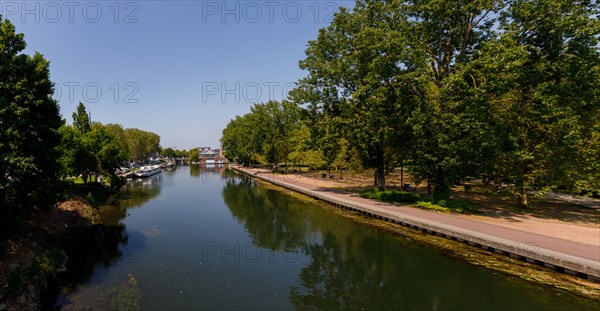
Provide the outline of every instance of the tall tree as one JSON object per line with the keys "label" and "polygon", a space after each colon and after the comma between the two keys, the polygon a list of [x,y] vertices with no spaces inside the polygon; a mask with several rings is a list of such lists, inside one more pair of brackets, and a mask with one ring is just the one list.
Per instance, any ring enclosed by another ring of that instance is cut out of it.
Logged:
{"label": "tall tree", "polygon": [[425,1],[405,1],[401,8],[408,22],[403,30],[408,43],[411,46],[409,60],[401,65],[409,69],[412,73],[405,82],[417,99],[418,107],[414,109],[411,121],[417,140],[413,164],[413,173],[415,177],[428,180],[433,186],[434,194],[440,198],[449,198],[450,187],[460,181],[466,174],[465,169],[470,165],[469,160],[478,156],[472,150],[477,151],[477,141],[472,140],[477,134],[472,132],[477,127],[468,127],[471,115],[464,113],[476,106],[470,101],[462,100],[456,95],[464,91],[452,82],[456,77],[457,67],[470,61],[481,43],[489,38],[494,19],[492,13],[499,9],[500,1],[490,0],[477,1],[461,0],[450,0],[438,1],[429,0]]}
{"label": "tall tree", "polygon": [[504,147],[497,160],[502,165],[504,177],[512,181],[517,186],[519,203],[524,207],[528,207],[528,192],[532,189],[540,190],[560,187],[577,191],[598,189],[598,180],[593,181],[593,168],[597,167],[600,151],[598,144],[598,121],[600,117],[599,92],[600,78],[600,53],[598,49],[600,26],[598,19],[598,4],[590,1],[554,0],[535,0],[531,1],[509,1],[510,5],[501,18],[501,33],[498,39],[486,45],[479,60],[484,73],[481,85],[483,92],[494,95],[490,102],[497,124],[501,124],[506,137]]}
{"label": "tall tree", "polygon": [[[407,116],[411,104],[410,95],[404,86],[398,83],[398,79],[406,74],[408,67],[397,65],[406,61],[408,47],[399,29],[407,22],[399,9],[399,2],[373,1],[357,1],[352,13],[342,7],[329,27],[320,30],[318,38],[308,43],[306,59],[300,62],[300,67],[308,72],[308,76],[299,82],[299,91],[293,94],[295,101],[308,104],[311,111],[322,122],[315,122],[321,132],[326,156],[332,163],[337,156],[336,152],[329,152],[327,147],[333,141],[346,137],[361,157],[364,167],[375,169],[374,183],[381,188],[385,188],[385,172],[394,168],[396,155],[406,151],[405,147],[410,139],[411,133],[406,126]],[[340,135],[331,134],[330,129],[336,130]]]}
{"label": "tall tree", "polygon": [[73,125],[79,132],[83,134],[87,133],[91,131],[91,122],[90,117],[86,109],[85,105],[81,102],[79,102],[76,112],[73,112],[72,116],[73,120]]}
{"label": "tall tree", "polygon": [[49,62],[38,52],[31,56],[22,53],[26,46],[23,35],[15,33],[15,28],[11,23],[0,16],[0,225],[0,232],[12,226],[11,219],[33,208],[48,208],[55,203],[59,194],[57,181],[60,167],[56,148],[60,142],[57,130],[62,124],[57,103],[52,98],[54,84],[50,81]]}
{"label": "tall tree", "polygon": [[198,148],[191,148],[189,152],[189,159],[190,163],[199,161],[199,152]]}

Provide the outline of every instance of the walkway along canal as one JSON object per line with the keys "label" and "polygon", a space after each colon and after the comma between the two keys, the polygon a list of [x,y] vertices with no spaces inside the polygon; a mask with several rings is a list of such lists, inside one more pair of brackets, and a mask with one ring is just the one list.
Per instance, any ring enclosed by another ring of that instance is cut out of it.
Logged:
{"label": "walkway along canal", "polygon": [[358,222],[338,213],[335,207],[257,182],[248,176],[216,167],[192,165],[179,167],[148,178],[127,183],[120,194],[120,206],[104,206],[100,211],[105,226],[116,228],[104,236],[107,241],[95,241],[90,247],[70,250],[66,273],[59,276],[63,288],[55,308],[66,310],[220,310],[224,309],[245,310],[343,309],[388,310],[400,309],[473,310],[600,310],[597,301],[577,296],[565,291],[511,277],[458,260],[444,251],[413,239]]}
{"label": "walkway along canal", "polygon": [[251,176],[343,208],[357,211],[370,216],[448,238],[457,241],[462,242],[533,263],[540,264],[552,269],[562,272],[583,277],[595,282],[600,282],[600,248],[594,246],[527,232],[510,229],[472,220],[464,219],[451,215],[393,205],[386,203],[373,201],[350,194],[336,192],[293,180],[284,176],[267,173],[254,169],[232,168],[235,170]]}

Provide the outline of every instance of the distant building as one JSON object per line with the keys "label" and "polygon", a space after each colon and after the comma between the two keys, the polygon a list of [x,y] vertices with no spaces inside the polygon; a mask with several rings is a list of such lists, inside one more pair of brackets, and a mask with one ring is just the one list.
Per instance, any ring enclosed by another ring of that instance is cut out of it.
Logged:
{"label": "distant building", "polygon": [[198,159],[200,164],[223,164],[228,163],[227,159],[223,156],[222,151],[222,149],[213,149],[210,147],[199,147],[198,150],[199,156],[198,154]]}
{"label": "distant building", "polygon": [[220,149],[213,149],[209,147],[200,147],[199,149],[198,147],[199,153],[199,157],[210,158],[219,156],[221,153]]}

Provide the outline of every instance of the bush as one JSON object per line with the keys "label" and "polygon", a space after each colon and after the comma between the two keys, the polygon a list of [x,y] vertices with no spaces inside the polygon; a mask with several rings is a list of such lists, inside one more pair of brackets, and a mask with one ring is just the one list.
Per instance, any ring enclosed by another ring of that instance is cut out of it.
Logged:
{"label": "bush", "polygon": [[440,200],[436,203],[426,202],[418,202],[414,205],[416,206],[428,209],[441,211],[446,212],[469,213],[477,212],[478,211],[477,207],[470,202],[462,199],[455,200]]}
{"label": "bush", "polygon": [[386,190],[382,191],[377,189],[373,189],[371,190],[367,190],[360,193],[359,195],[364,198],[373,199],[389,202],[394,202],[413,203],[418,202],[423,200],[419,195],[415,193],[405,192],[393,190]]}
{"label": "bush", "polygon": [[450,200],[446,202],[444,206],[452,210],[457,211],[461,213],[468,212],[475,212],[478,210],[476,206],[470,202],[465,200],[459,199],[455,199],[457,200]]}
{"label": "bush", "polygon": [[450,209],[440,205],[429,202],[421,201],[415,204],[415,206],[423,208],[432,210],[436,210],[444,212],[451,212],[451,210]]}

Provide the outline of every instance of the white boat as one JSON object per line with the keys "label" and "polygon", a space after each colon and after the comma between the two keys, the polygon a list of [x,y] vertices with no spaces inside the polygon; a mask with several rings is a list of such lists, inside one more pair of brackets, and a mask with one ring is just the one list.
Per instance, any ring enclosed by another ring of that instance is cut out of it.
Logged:
{"label": "white boat", "polygon": [[161,169],[160,165],[153,165],[149,166],[144,166],[142,167],[137,171],[135,173],[136,176],[142,178],[152,176],[161,172],[162,169]]}

